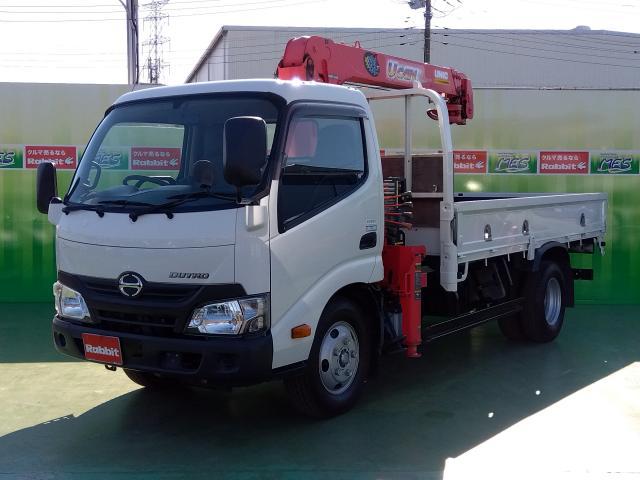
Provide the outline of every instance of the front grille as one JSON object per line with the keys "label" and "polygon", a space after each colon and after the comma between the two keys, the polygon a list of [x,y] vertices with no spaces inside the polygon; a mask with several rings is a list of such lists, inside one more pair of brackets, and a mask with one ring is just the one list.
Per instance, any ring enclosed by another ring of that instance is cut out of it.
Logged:
{"label": "front grille", "polygon": [[172,328],[162,327],[116,322],[101,319],[99,324],[101,328],[106,331],[120,333],[125,333],[161,337],[174,337],[178,336]]}
{"label": "front grille", "polygon": [[[177,284],[161,285],[146,283],[142,293],[138,298],[149,300],[157,300],[167,302],[181,302],[186,300],[193,296],[201,287],[197,285],[181,285]],[[92,279],[85,282],[85,286],[94,293],[107,296],[122,297],[118,287],[117,281]]]}
{"label": "front grille", "polygon": [[102,327],[111,331],[158,336],[172,336],[178,319],[174,316],[170,315],[161,315],[141,313],[133,313],[100,309],[97,312],[99,322]]}
{"label": "front grille", "polygon": [[167,327],[171,328],[175,327],[176,321],[176,317],[168,315],[150,315],[142,313],[129,313],[107,310],[98,310],[98,315],[101,320],[105,320],[120,323],[134,324],[148,326],[152,326]]}

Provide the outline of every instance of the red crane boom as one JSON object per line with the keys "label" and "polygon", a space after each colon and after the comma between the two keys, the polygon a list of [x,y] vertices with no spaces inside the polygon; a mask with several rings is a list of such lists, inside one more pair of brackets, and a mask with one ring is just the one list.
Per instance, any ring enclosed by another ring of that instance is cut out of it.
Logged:
{"label": "red crane boom", "polygon": [[[413,88],[415,80],[419,82],[422,87],[434,90],[442,95],[447,102],[450,123],[463,125],[473,117],[473,92],[470,80],[462,73],[452,68],[423,63],[363,49],[357,41],[355,45],[338,44],[329,39],[317,36],[294,38],[288,41],[284,54],[278,65],[277,77],[285,80],[300,79],[336,84],[349,83],[395,89]],[[436,118],[433,113],[429,113],[429,117]]]}

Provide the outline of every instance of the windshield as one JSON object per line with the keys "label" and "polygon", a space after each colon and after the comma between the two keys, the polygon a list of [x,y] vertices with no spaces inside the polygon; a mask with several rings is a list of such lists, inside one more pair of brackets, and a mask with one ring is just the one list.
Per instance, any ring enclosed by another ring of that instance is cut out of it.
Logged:
{"label": "windshield", "polygon": [[[230,118],[240,116],[254,116],[263,118],[267,124],[268,148],[270,152],[277,124],[279,108],[271,99],[264,96],[244,94],[231,96],[181,97],[119,106],[110,111],[97,130],[86,149],[66,198],[66,204],[89,208],[98,207],[108,211],[131,211],[137,208],[158,206],[174,203],[173,212],[236,207],[235,188],[224,180],[222,159],[224,123]],[[250,196],[258,186],[243,189],[243,196]]]}

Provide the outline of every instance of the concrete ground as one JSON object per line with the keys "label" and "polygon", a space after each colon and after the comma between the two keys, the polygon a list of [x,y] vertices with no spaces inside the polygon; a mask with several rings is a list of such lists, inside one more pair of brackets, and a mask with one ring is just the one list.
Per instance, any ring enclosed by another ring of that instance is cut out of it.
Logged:
{"label": "concrete ground", "polygon": [[564,331],[554,343],[543,345],[514,344],[504,340],[494,324],[428,345],[421,360],[387,357],[378,376],[370,381],[358,407],[343,416],[324,422],[309,420],[292,411],[279,382],[225,392],[187,390],[161,394],[148,393],[131,383],[121,371],[110,373],[99,365],[70,361],[56,353],[49,341],[50,304],[0,305],[0,479],[195,478],[276,479],[405,479],[640,478],[640,307],[584,306],[568,310]]}

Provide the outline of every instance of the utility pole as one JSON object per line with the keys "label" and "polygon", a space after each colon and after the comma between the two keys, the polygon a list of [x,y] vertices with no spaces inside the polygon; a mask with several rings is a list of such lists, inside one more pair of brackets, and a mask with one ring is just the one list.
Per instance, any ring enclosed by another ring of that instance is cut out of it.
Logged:
{"label": "utility pole", "polygon": [[149,9],[149,13],[145,18],[145,24],[150,23],[150,34],[149,39],[143,44],[149,48],[147,60],[147,70],[149,83],[154,84],[158,83],[162,73],[162,69],[168,66],[163,59],[163,45],[170,40],[162,34],[164,23],[168,21],[168,15],[161,10],[169,3],[169,0],[152,0],[143,6]]}
{"label": "utility pole", "polygon": [[409,0],[409,4],[410,8],[415,10],[423,8],[425,9],[424,18],[425,18],[424,39],[423,61],[426,63],[430,63],[431,51],[430,47],[431,33],[432,5],[431,6],[432,0]]}
{"label": "utility pole", "polygon": [[425,0],[425,11],[424,15],[425,19],[424,42],[424,63],[430,63],[431,53],[430,45],[431,43],[431,23],[432,15],[431,0]]}
{"label": "utility pole", "polygon": [[127,44],[127,60],[128,82],[130,84],[135,84],[139,83],[139,52],[138,47],[139,43],[138,38],[138,0],[126,0],[126,4],[121,0],[119,0],[126,12]]}

